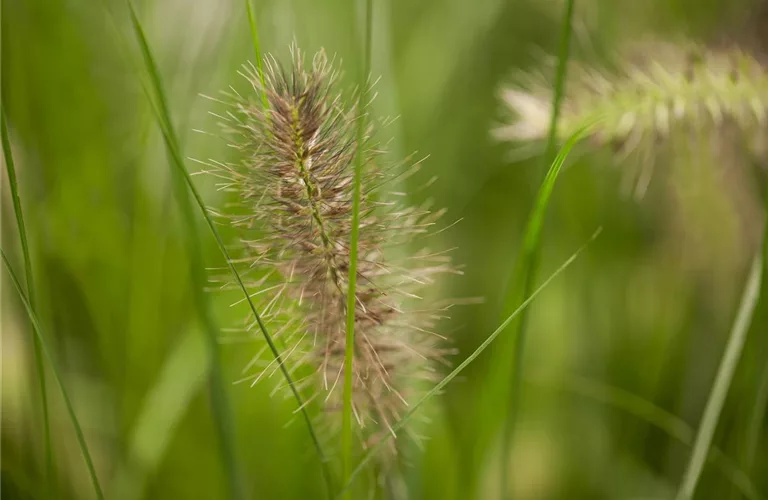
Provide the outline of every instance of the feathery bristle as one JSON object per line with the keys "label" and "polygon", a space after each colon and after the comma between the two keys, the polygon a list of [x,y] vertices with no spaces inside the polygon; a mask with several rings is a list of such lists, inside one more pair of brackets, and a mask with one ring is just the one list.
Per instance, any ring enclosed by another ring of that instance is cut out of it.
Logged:
{"label": "feathery bristle", "polygon": [[[354,130],[362,112],[346,105],[338,90],[338,74],[323,52],[318,52],[307,71],[298,49],[292,48],[293,66],[287,73],[274,58],[266,58],[263,87],[256,69],[249,65],[244,73],[256,93],[247,97],[234,93],[228,95],[233,105],[223,124],[244,159],[237,166],[210,162],[207,171],[225,180],[222,188],[238,193],[238,210],[228,220],[244,232],[245,257],[242,263],[261,277],[249,284],[262,300],[264,313],[278,338],[284,342],[289,370],[310,366],[314,374],[301,380],[303,389],[319,391],[312,398],[322,402],[329,427],[335,427],[333,414],[341,409],[345,337],[345,313],[348,278],[351,223],[353,162],[359,147],[364,159],[360,223],[353,400],[354,413],[364,445],[373,443],[399,419],[416,389],[435,379],[431,363],[444,360],[449,353],[434,330],[440,305],[408,307],[421,299],[419,290],[432,284],[437,274],[453,271],[446,255],[424,250],[393,261],[388,248],[405,248],[431,233],[431,228],[442,213],[414,207],[401,208],[378,200],[376,188],[391,180],[393,169],[380,168],[381,151],[372,139],[373,127],[369,126],[362,143],[358,143]],[[256,380],[276,369],[274,361],[256,376]],[[264,109],[258,96],[264,91],[269,108]]]}
{"label": "feathery bristle", "polygon": [[[767,124],[768,104],[768,73],[756,58],[738,49],[713,50],[688,44],[645,43],[632,52],[640,57],[627,57],[618,64],[619,71],[599,70],[571,63],[558,125],[558,137],[566,138],[584,126],[589,126],[589,142],[598,146],[613,146],[623,157],[641,150],[650,157],[659,143],[681,132],[678,136],[711,134],[713,140],[721,140],[723,127],[738,128],[741,136],[752,142],[752,147],[759,147]],[[523,74],[518,87],[501,89],[501,99],[515,116],[511,123],[493,129],[495,138],[508,141],[526,141],[543,139],[548,132],[551,101],[551,87],[541,75]]]}

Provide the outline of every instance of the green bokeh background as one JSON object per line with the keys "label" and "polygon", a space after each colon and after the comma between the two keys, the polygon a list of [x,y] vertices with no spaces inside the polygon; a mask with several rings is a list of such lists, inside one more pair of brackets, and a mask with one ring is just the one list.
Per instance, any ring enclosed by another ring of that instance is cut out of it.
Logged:
{"label": "green bokeh background", "polygon": [[[72,0],[2,0],[2,91],[31,244],[40,318],[62,367],[109,499],[225,499],[226,485],[206,392],[207,358],[194,310],[180,215],[171,195],[168,159],[132,59],[138,55],[124,2]],[[649,402],[677,417],[671,430],[689,438],[700,419],[762,226],[763,171],[758,160],[717,164],[705,153],[674,168],[661,167],[643,200],[629,199],[620,189],[628,171],[610,153],[588,152],[569,162],[556,188],[544,232],[540,279],[553,270],[602,226],[603,234],[532,306],[519,432],[508,473],[516,499],[671,499],[691,448],[649,421],[645,409]],[[459,307],[443,326],[463,359],[499,324],[504,290],[520,245],[523,228],[545,167],[540,157],[510,161],[510,145],[494,142],[489,130],[506,117],[497,92],[518,69],[552,71],[544,56],[556,51],[563,3],[556,0],[374,0],[372,73],[379,77],[375,113],[399,118],[381,133],[394,159],[415,151],[426,158],[422,170],[402,187],[414,203],[430,197],[458,223],[440,236],[465,274],[443,284],[436,295],[484,298],[483,303]],[[161,69],[186,157],[231,158],[223,142],[192,130],[216,131],[215,104],[198,96],[243,83],[236,71],[253,54],[244,4],[236,0],[152,0],[136,4]],[[310,441],[292,400],[270,395],[278,377],[253,386],[232,383],[261,345],[260,340],[230,342],[222,332],[222,362],[236,422],[237,450],[252,499],[322,498],[324,488]],[[476,438],[495,422],[475,408],[489,358],[485,353],[424,410],[423,449],[410,447],[403,480],[410,499],[495,499],[498,481],[498,438],[486,446]],[[761,2],[745,0],[577,0],[575,57],[594,62],[640,37],[689,38],[706,43],[736,42],[760,52]],[[2,498],[45,498],[42,430],[28,325],[21,304],[3,274],[2,315]],[[747,438],[768,356],[768,304],[761,303],[716,436],[716,446],[741,469],[752,445],[757,455],[745,475],[727,477],[717,465],[707,465],[697,499],[738,499],[733,477],[768,494],[768,440]],[[360,45],[359,5],[350,1],[275,0],[255,2],[263,49],[286,61],[293,38],[309,54],[322,47],[344,60],[347,83],[353,83]],[[49,375],[57,478],[56,499],[94,498],[61,398]],[[3,169],[2,244],[20,274],[23,269],[7,182]],[[237,326],[246,313],[233,294],[212,293],[219,326]],[[224,266],[220,255],[200,218],[201,241],[209,268]],[[194,177],[209,206],[221,206],[224,200],[209,178]],[[229,243],[236,235],[221,228]],[[437,181],[419,190],[434,175]]]}

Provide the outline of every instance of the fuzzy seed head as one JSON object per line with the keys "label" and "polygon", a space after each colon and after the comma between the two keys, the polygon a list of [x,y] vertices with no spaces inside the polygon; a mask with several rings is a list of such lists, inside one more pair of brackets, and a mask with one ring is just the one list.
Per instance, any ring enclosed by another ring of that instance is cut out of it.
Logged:
{"label": "fuzzy seed head", "polygon": [[[721,140],[723,128],[737,128],[753,150],[761,147],[768,119],[768,72],[757,59],[738,49],[711,50],[688,43],[680,44],[651,43],[642,45],[617,64],[618,70],[601,70],[570,62],[558,125],[558,137],[565,139],[589,123],[589,143],[598,146],[610,146],[623,157],[639,151],[646,156],[653,155],[659,144],[675,137],[708,136],[713,140]],[[541,74],[523,74],[518,77],[519,85],[501,90],[501,99],[513,117],[510,123],[494,128],[493,135],[498,139],[512,142],[541,140],[547,136],[553,88]]]}
{"label": "fuzzy seed head", "polygon": [[[299,50],[292,48],[292,67],[287,72],[274,58],[266,57],[263,86],[257,70],[249,65],[243,73],[254,91],[246,96],[234,92],[227,95],[232,104],[223,124],[232,146],[240,151],[241,164],[208,163],[209,171],[224,180],[223,188],[234,192],[238,200],[226,220],[241,230],[244,253],[243,264],[252,277],[248,286],[259,299],[274,336],[283,344],[287,367],[300,381],[300,388],[323,407],[323,421],[330,430],[340,423],[345,344],[346,295],[348,289],[354,160],[359,147],[364,161],[359,232],[358,274],[356,292],[353,408],[363,445],[375,443],[402,415],[413,395],[435,379],[434,362],[444,362],[448,352],[434,328],[448,306],[435,303],[425,304],[423,290],[433,284],[437,275],[454,271],[446,254],[430,252],[424,244],[441,212],[389,203],[382,188],[392,179],[394,168],[381,168],[382,151],[372,138],[373,127],[369,125],[360,143],[356,136],[357,122],[367,110],[348,105],[338,90],[339,75],[322,51],[315,56],[307,70]],[[256,375],[256,379],[277,370],[274,361]],[[423,245],[416,253],[406,251],[416,242]],[[267,107],[262,106],[261,94],[266,95]]]}

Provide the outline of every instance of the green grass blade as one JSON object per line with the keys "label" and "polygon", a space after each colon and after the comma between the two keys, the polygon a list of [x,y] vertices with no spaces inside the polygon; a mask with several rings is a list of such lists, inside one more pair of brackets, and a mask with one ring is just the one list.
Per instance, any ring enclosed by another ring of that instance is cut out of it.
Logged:
{"label": "green grass blade", "polygon": [[41,346],[41,350],[50,365],[56,381],[59,387],[69,416],[75,429],[77,440],[87,466],[91,481],[98,500],[105,500],[102,491],[85,438],[57,365],[50,350],[49,350],[40,324],[29,300],[24,293],[21,285],[17,277],[13,271],[8,259],[4,251],[0,250],[0,255],[13,284],[26,310],[36,336]]}
{"label": "green grass blade", "polygon": [[[353,365],[354,355],[356,296],[356,288],[361,188],[361,179],[364,159],[363,153],[366,118],[365,112],[367,101],[368,75],[370,74],[372,29],[372,0],[366,0],[365,5],[365,37],[361,71],[359,77],[359,93],[357,107],[359,116],[357,118],[357,143],[353,187],[353,195],[347,299],[346,306],[346,329],[343,390],[342,431],[342,446],[343,482],[349,482],[352,469],[352,413]],[[348,500],[352,498],[352,490],[347,490],[344,495]]]}
{"label": "green grass blade", "polygon": [[[191,203],[184,185],[184,178],[177,170],[173,170],[172,179],[177,200],[182,213],[190,259],[190,266],[195,307],[205,333],[210,360],[209,386],[214,423],[216,428],[225,471],[228,478],[230,497],[234,499],[245,499],[244,482],[240,474],[236,453],[234,434],[234,420],[232,416],[223,379],[218,340],[218,331],[207,296],[204,291],[207,281],[204,270],[204,263],[200,248],[198,234]],[[157,66],[152,55],[145,35],[132,3],[129,2],[132,23],[146,66],[158,105],[158,116],[164,125],[166,145],[169,150],[180,151],[179,143],[173,128],[169,107]]]}
{"label": "green grass blade", "polygon": [[[540,293],[551,284],[551,282],[567,269],[599,234],[602,229],[598,229],[588,241],[574,253],[537,288],[503,321],[497,329],[493,331],[479,347],[417,402],[411,406],[401,419],[392,426],[392,432],[396,433],[404,427],[422,405],[441,392],[444,387],[459,374],[483,352],[498,336],[504,332],[508,325],[518,317],[521,312],[526,309]],[[366,452],[357,467],[353,470],[343,491],[348,490],[357,475],[364,470],[365,466],[372,458],[392,437],[392,433],[387,433],[377,444]]]}
{"label": "green grass blade", "polygon": [[[551,193],[562,164],[553,163],[544,180],[526,230],[520,262],[512,279],[521,281],[509,288],[508,293],[513,295],[505,302],[511,306],[518,303],[524,297],[528,296],[533,286],[538,265],[542,225]],[[502,445],[502,459],[500,463],[502,470],[500,477],[503,483],[500,490],[502,497],[505,497],[509,454],[505,451],[513,440],[520,400],[522,369],[528,318],[528,311],[523,311],[514,327],[514,341],[513,366],[508,403],[508,414],[505,424]],[[570,49],[573,13],[575,0],[568,0],[565,10],[561,35],[558,63],[547,144],[543,161],[549,162],[555,152],[557,133],[557,124],[564,92]]]}
{"label": "green grass blade", "polygon": [[[262,89],[266,88],[263,73],[263,66],[260,42],[254,11],[253,12],[252,0],[245,0],[246,7],[254,50],[256,61],[257,70]],[[261,91],[261,95],[262,103],[265,110],[269,108],[267,97],[265,92]]]}
{"label": "green grass blade", "polygon": [[[195,186],[189,173],[184,166],[184,161],[174,137],[172,125],[168,120],[168,115],[156,107],[152,98],[151,92],[145,88],[159,124],[174,169],[183,179],[197,204],[210,231],[214,238],[219,249],[225,258],[226,262],[245,298],[265,340],[296,400],[306,424],[316,451],[320,459],[324,477],[330,490],[333,486],[333,477],[325,454],[306,408],[304,401],[294,383],[275,344],[253,302],[232,260],[200,194]],[[157,73],[149,48],[140,25],[136,19],[135,26],[150,73]],[[159,82],[159,77],[153,78],[155,87]],[[156,93],[162,93],[162,87],[155,89]],[[137,19],[134,12],[133,17]]]}
{"label": "green grass blade", "polygon": [[[4,110],[0,114],[0,132],[2,143],[2,147],[11,194],[23,256],[27,291],[31,308],[35,311],[35,295],[30,252],[19,193],[17,180]],[[44,429],[44,447],[46,470],[46,483],[49,495],[53,492],[53,486],[55,482],[50,426],[50,419],[47,395],[45,368],[43,362],[40,342],[37,337],[33,335],[34,363],[39,385],[41,405]]]}
{"label": "green grass blade", "polygon": [[767,363],[762,372],[755,400],[748,424],[746,436],[747,436],[746,444],[742,464],[746,471],[750,473],[753,468],[759,447],[766,410],[768,407],[768,365]]}
{"label": "green grass blade", "polygon": [[692,500],[704,466],[727,394],[742,352],[754,311],[760,295],[761,283],[763,268],[763,255],[758,255],[754,260],[725,351],[706,405],[694,444],[693,450],[676,497],[677,500]]}

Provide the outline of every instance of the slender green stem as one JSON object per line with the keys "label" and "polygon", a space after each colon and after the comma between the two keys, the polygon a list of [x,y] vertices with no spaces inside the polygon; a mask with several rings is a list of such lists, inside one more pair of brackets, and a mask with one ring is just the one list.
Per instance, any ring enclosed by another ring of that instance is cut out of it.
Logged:
{"label": "slender green stem", "polygon": [[[23,256],[27,291],[31,307],[35,311],[35,295],[31,259],[21,203],[18,189],[18,185],[4,110],[0,114],[0,134],[2,138],[2,146],[12,199]],[[55,481],[50,426],[50,419],[47,394],[45,368],[43,362],[40,342],[37,337],[33,336],[34,361],[39,387],[44,429],[44,437],[46,472],[46,484],[49,496],[53,494],[53,486]]]}
{"label": "slender green stem", "polygon": [[24,305],[36,336],[41,346],[41,351],[51,367],[54,378],[59,387],[69,416],[75,429],[77,440],[87,466],[91,481],[98,500],[105,500],[97,477],[95,469],[84,435],[65,386],[58,366],[47,344],[40,324],[30,301],[24,293],[19,280],[13,271],[5,252],[0,249],[0,255],[15,288]]}
{"label": "slender green stem", "polygon": [[722,409],[750,327],[752,316],[760,294],[763,265],[763,256],[759,255],[755,257],[731,333],[703,414],[694,444],[692,453],[676,497],[677,500],[691,500],[694,494],[709,452]]}
{"label": "slender green stem", "polygon": [[574,253],[519,305],[483,342],[480,346],[459,365],[437,384],[418,401],[410,407],[403,417],[392,426],[392,432],[384,435],[380,441],[366,452],[359,463],[352,472],[343,488],[342,492],[348,492],[355,478],[365,469],[367,464],[387,443],[389,439],[407,424],[407,423],[420,408],[426,402],[441,392],[446,385],[457,376],[483,352],[533,301],[545,289],[563,272],[569,267],[586,248],[600,233],[602,229],[598,229],[587,242]]}
{"label": "slender green stem", "polygon": [[266,111],[269,107],[269,106],[266,94],[263,90],[265,87],[262,58],[257,26],[252,4],[252,0],[245,0],[246,8],[249,20],[249,24],[253,43],[257,69],[262,89],[261,96],[263,106]]}
{"label": "slender green stem", "polygon": [[[234,435],[234,426],[223,378],[218,340],[218,330],[204,289],[207,281],[204,270],[204,262],[200,249],[198,233],[191,204],[184,183],[184,178],[177,170],[173,170],[173,182],[176,198],[182,213],[186,234],[187,246],[190,257],[189,261],[195,307],[206,334],[207,347],[210,359],[209,386],[212,410],[225,469],[228,479],[231,499],[245,499],[244,482],[241,477],[237,461]],[[163,117],[166,131],[165,136],[168,149],[179,150],[179,143],[173,127],[168,103],[155,61],[150,51],[148,43],[132,3],[129,3],[133,27],[136,33],[159,106],[159,116]]]}
{"label": "slender green stem", "polygon": [[747,473],[751,472],[756,458],[764,423],[764,419],[768,405],[768,363],[763,369],[760,379],[758,389],[746,433],[747,439],[742,466]]}
{"label": "slender green stem", "polygon": [[[366,121],[366,106],[367,102],[368,78],[370,73],[372,34],[372,0],[366,0],[365,7],[365,42],[359,81],[356,157],[354,175],[349,267],[346,312],[346,327],[343,396],[342,429],[342,447],[343,477],[345,482],[349,480],[352,469],[352,414],[354,346],[355,334],[356,292],[361,186],[361,179],[364,160],[363,152]],[[351,490],[347,490],[344,495],[347,499],[351,500],[352,496]]]}
{"label": "slender green stem", "polygon": [[[763,230],[762,248],[754,259],[734,323],[731,330],[728,342],[704,411],[691,456],[677,494],[677,500],[691,500],[693,496],[702,472],[705,459],[709,450],[730,385],[741,355],[752,321],[753,313],[759,301],[766,303],[766,297],[762,289],[762,283],[768,279],[768,268],[765,264],[768,259],[768,194],[765,195],[764,206],[765,220]],[[761,395],[765,389],[761,388],[758,397],[758,404],[765,396]]]}
{"label": "slender green stem", "polygon": [[[193,182],[191,176],[185,167],[183,158],[177,144],[174,139],[172,124],[167,120],[167,116],[156,106],[150,90],[145,85],[144,90],[152,107],[159,125],[174,168],[181,175],[201,212],[208,228],[215,239],[216,243],[246,300],[252,313],[267,344],[291,390],[308,429],[313,445],[320,460],[323,474],[329,492],[333,492],[333,475],[328,461],[306,408],[305,403],[284,363],[283,359],[254,304],[242,279],[234,264],[199,192]],[[136,24],[145,59],[149,56],[149,61],[153,61],[149,52],[149,48],[140,26],[137,20]],[[153,62],[147,66],[149,70],[157,72]],[[160,81],[157,77],[155,85]]]}
{"label": "slender green stem", "polygon": [[[553,175],[551,169],[544,181],[542,192],[529,221],[524,239],[524,244],[517,278],[523,284],[512,287],[507,292],[512,295],[512,300],[507,300],[508,307],[518,303],[520,299],[529,295],[534,283],[539,257],[542,224],[550,193],[543,196],[546,189],[550,191],[558,172]],[[508,415],[505,425],[502,444],[501,465],[501,497],[504,498],[507,487],[509,460],[508,448],[513,440],[519,408],[522,372],[528,315],[527,310],[522,312],[514,328],[514,350],[512,374],[508,404]],[[572,30],[572,22],[575,0],[567,0],[561,31],[560,46],[549,133],[544,157],[544,161],[549,163],[556,152],[557,125],[564,93],[570,49],[570,42]]]}

